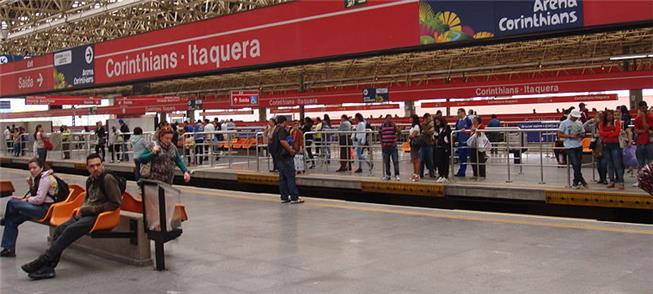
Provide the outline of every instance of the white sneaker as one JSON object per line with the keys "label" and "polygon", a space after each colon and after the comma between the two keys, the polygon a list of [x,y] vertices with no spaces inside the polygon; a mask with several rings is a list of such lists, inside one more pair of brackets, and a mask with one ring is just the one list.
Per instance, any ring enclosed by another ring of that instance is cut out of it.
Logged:
{"label": "white sneaker", "polygon": [[390,178],[389,176],[386,176],[382,177],[382,181],[383,180],[387,181],[391,179]]}
{"label": "white sneaker", "polygon": [[638,182],[636,182],[631,186],[636,187],[638,187],[638,185],[639,187]]}
{"label": "white sneaker", "polygon": [[400,176],[395,176],[395,179],[396,181],[400,181],[400,179],[401,181]]}
{"label": "white sneaker", "polygon": [[442,181],[440,181],[440,183],[445,184],[449,183],[448,179],[443,177],[442,176]]}
{"label": "white sneaker", "polygon": [[442,177],[438,177],[436,181],[436,183],[441,183],[443,178]]}

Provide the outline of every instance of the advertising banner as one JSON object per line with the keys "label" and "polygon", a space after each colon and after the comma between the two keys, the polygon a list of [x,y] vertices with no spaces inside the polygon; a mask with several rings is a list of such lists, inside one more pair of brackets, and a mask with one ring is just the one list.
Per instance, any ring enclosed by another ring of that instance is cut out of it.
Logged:
{"label": "advertising banner", "polygon": [[387,102],[389,99],[389,93],[388,88],[367,88],[362,91],[363,97],[363,103],[383,102]]}
{"label": "advertising banner", "polygon": [[94,45],[87,45],[65,50],[54,53],[54,89],[76,88],[90,86],[94,85]]}

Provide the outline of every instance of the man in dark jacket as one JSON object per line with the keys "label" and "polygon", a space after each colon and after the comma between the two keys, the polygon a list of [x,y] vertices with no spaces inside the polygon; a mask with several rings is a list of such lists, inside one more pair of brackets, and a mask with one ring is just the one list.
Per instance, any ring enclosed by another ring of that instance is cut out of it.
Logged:
{"label": "man in dark jacket", "polygon": [[90,232],[99,214],[106,211],[111,211],[120,207],[121,203],[121,193],[118,181],[114,176],[106,172],[99,154],[95,153],[88,155],[86,163],[90,176],[86,182],[87,191],[85,200],[79,210],[79,214],[74,216],[55,230],[51,245],[44,253],[35,260],[22,266],[22,269],[27,272],[29,277],[36,280],[41,279],[55,278],[55,270],[63,251],[75,241]]}

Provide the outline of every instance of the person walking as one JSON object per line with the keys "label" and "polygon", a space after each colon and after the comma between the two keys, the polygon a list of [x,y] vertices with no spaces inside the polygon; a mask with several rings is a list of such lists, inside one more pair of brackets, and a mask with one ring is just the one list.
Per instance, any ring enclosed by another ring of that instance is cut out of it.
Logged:
{"label": "person walking", "polygon": [[356,152],[356,157],[358,164],[358,168],[354,173],[362,173],[362,166],[363,162],[367,163],[367,164],[371,173],[373,167],[373,163],[368,160],[364,152],[367,144],[367,123],[361,113],[356,113],[355,117],[357,124],[355,129],[355,133],[352,134],[352,139]]}
{"label": "person walking", "polygon": [[431,178],[435,178],[434,166],[433,163],[434,133],[434,129],[435,129],[432,117],[429,113],[423,114],[423,122],[421,131],[422,139],[422,144],[420,148],[420,155],[421,163],[419,176],[422,178],[425,176],[425,166],[428,170],[428,173]]}
{"label": "person walking", "polygon": [[435,130],[435,134],[434,134],[436,141],[434,150],[437,166],[438,178],[435,182],[442,183],[448,183],[449,168],[451,152],[451,129],[445,117],[439,116],[434,120]]}
{"label": "person walking", "polygon": [[579,189],[587,188],[588,186],[582,175],[582,145],[581,141],[584,136],[584,132],[583,125],[581,124],[579,119],[581,115],[578,110],[572,110],[569,114],[567,119],[561,123],[558,132],[558,137],[563,140],[563,146],[574,172],[572,188]]}
{"label": "person walking", "polygon": [[335,172],[351,171],[352,162],[351,161],[351,152],[352,142],[350,134],[345,132],[352,132],[352,125],[347,115],[342,115],[340,124],[338,130],[339,133],[338,136],[340,148],[340,168]]}
{"label": "person walking", "polygon": [[457,177],[465,177],[469,152],[468,148],[466,143],[470,135],[468,130],[472,127],[472,121],[467,117],[464,108],[460,108],[457,113],[458,119],[455,125],[456,135],[455,133],[456,140],[458,147],[457,152],[460,166],[458,172],[454,175]]}
{"label": "person walking", "polygon": [[121,119],[118,121],[120,126],[119,130],[122,136],[122,143],[120,149],[122,152],[121,156],[120,161],[129,161],[128,151],[129,151],[127,142],[129,142],[131,137],[130,133],[130,129],[128,125],[124,122],[125,121]]}
{"label": "person walking", "polygon": [[417,182],[421,178],[419,174],[421,165],[420,158],[420,148],[422,144],[421,127],[419,117],[415,114],[411,114],[411,129],[409,130],[410,150],[410,154],[411,160],[413,167],[413,173],[411,177],[411,181]]}
{"label": "person walking", "polygon": [[623,131],[621,119],[617,117],[616,118],[613,110],[606,111],[602,121],[599,126],[599,134],[603,143],[603,151],[607,159],[608,165],[608,174],[610,182],[607,187],[612,189],[616,186],[621,190],[625,190],[624,183],[624,175],[623,150],[620,145],[620,136]]}
{"label": "person walking", "polygon": [[272,154],[276,157],[276,160],[279,171],[279,180],[280,198],[282,203],[299,204],[305,202],[299,197],[299,193],[296,184],[296,172],[293,158],[297,152],[288,141],[291,137],[287,130],[287,120],[285,116],[280,116],[277,120],[277,127],[273,134]]}
{"label": "person walking", "polygon": [[62,143],[63,155],[64,159],[70,159],[70,148],[71,134],[71,130],[65,125],[63,125],[60,130],[61,132]]}
{"label": "person walking", "polygon": [[42,125],[40,125],[40,124],[36,126],[36,130],[34,134],[35,141],[34,142],[37,156],[39,160],[43,163],[45,163],[47,158],[47,151],[45,144],[45,140],[46,142],[47,138],[44,133]]}
{"label": "person walking", "polygon": [[390,169],[390,163],[391,159],[394,169],[394,176],[395,180],[400,181],[400,172],[399,168],[397,144],[397,139],[399,134],[399,130],[396,124],[392,120],[392,116],[389,114],[387,114],[383,123],[380,129],[380,133],[384,168],[384,173],[383,180],[390,180],[392,175]]}
{"label": "person walking", "polygon": [[95,148],[95,153],[100,154],[101,157],[104,162],[106,153],[105,152],[107,141],[107,132],[103,125],[101,121],[96,122],[96,127],[95,134],[97,138],[97,142]]}
{"label": "person walking", "polygon": [[172,184],[174,179],[174,170],[175,164],[183,173],[184,182],[189,182],[191,178],[190,173],[183,161],[179,152],[176,146],[172,144],[172,138],[173,132],[170,127],[165,127],[160,129],[156,137],[153,142],[149,143],[147,147],[138,158],[142,165],[143,164],[150,163],[150,176],[141,175],[142,178],[157,180],[168,184]]}
{"label": "person walking", "polygon": [[133,155],[135,167],[134,173],[135,177],[135,181],[138,181],[141,177],[140,170],[141,166],[141,162],[139,159],[143,154],[147,148],[147,144],[145,139],[143,137],[143,131],[141,127],[137,127],[133,129],[133,134],[130,138],[130,145],[132,146],[134,157]]}
{"label": "person walking", "polygon": [[53,175],[53,170],[46,168],[44,163],[36,157],[27,162],[30,175],[27,179],[29,190],[28,194],[24,196],[13,196],[7,203],[3,220],[4,228],[2,236],[2,250],[0,253],[0,257],[15,257],[16,242],[18,235],[18,226],[24,222],[33,219],[41,219],[46,213],[49,207],[54,201],[53,195],[58,191],[57,183]]}

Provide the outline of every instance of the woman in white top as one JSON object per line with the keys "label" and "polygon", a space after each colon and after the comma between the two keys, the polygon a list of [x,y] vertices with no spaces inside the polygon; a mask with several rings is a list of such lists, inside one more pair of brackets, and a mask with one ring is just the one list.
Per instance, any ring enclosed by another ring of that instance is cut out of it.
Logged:
{"label": "woman in white top", "polygon": [[411,124],[412,126],[409,132],[410,143],[411,151],[411,161],[413,165],[413,174],[410,179],[415,182],[420,180],[420,176],[419,175],[421,162],[420,159],[420,150],[421,144],[419,140],[421,136],[421,131],[419,118],[415,113],[411,117]]}
{"label": "woman in white top", "polygon": [[109,150],[111,154],[111,161],[109,162],[113,163],[116,158],[118,162],[121,160],[121,154],[120,156],[121,147],[124,142],[124,139],[122,135],[122,132],[114,126],[111,128],[111,132],[108,138],[109,142]]}

